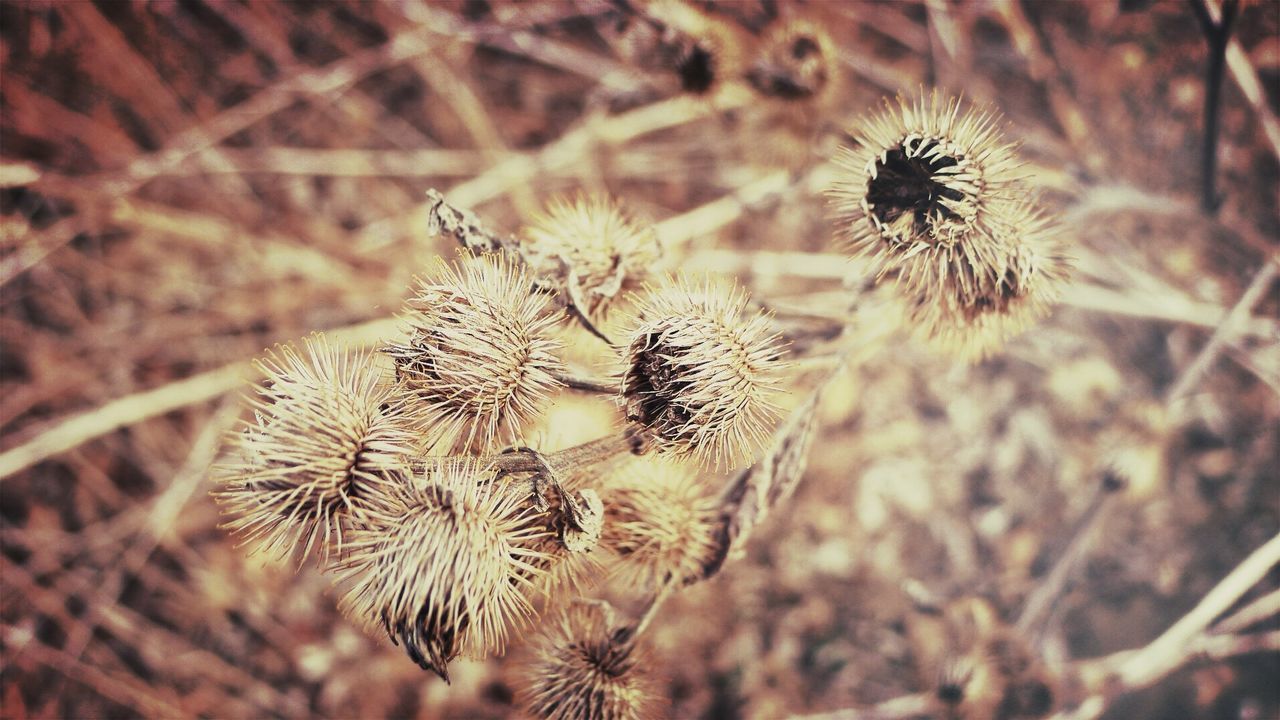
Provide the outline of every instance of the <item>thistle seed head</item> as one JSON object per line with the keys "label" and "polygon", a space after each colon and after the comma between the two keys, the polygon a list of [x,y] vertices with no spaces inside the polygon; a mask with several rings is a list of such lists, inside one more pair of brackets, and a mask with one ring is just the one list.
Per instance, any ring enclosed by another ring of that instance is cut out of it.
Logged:
{"label": "thistle seed head", "polygon": [[1058,229],[1038,208],[1033,199],[1008,204],[994,222],[990,240],[995,260],[991,267],[969,268],[967,283],[949,282],[946,278],[908,290],[908,323],[927,341],[966,360],[979,360],[998,350],[1010,338],[1036,322],[1047,313],[1070,272],[1070,262],[1063,249]]}
{"label": "thistle seed head", "polygon": [[483,452],[500,437],[510,442],[519,436],[523,425],[544,410],[550,392],[560,384],[556,377],[564,368],[557,354],[560,344],[548,333],[557,320],[547,296],[535,291],[532,279],[516,266],[496,254],[464,259],[455,267],[441,262],[433,278],[419,281],[416,295],[407,303],[404,314],[409,337],[405,342],[389,344],[384,351],[394,359],[400,384],[415,401],[415,417],[443,451]]}
{"label": "thistle seed head", "polygon": [[842,234],[854,254],[872,259],[880,274],[896,272],[902,281],[915,285],[937,283],[939,274],[950,275],[968,293],[977,291],[967,284],[970,266],[980,275],[1000,263],[990,240],[1004,208],[1016,195],[1018,160],[1011,145],[1003,141],[995,114],[971,110],[962,114],[959,99],[945,99],[936,91],[910,99],[899,97],[897,108],[890,107],[858,124],[851,132],[858,144],[857,149],[841,148],[837,161],[844,174],[828,191],[839,220]]}
{"label": "thistle seed head", "polygon": [[565,282],[586,305],[582,309],[593,320],[603,320],[614,303],[623,293],[636,290],[662,254],[652,227],[637,222],[616,202],[607,197],[582,195],[572,201],[562,198],[553,199],[524,231],[524,246],[533,264],[555,273],[562,263],[566,275]]}
{"label": "thistle seed head", "polygon": [[301,352],[293,346],[279,346],[256,363],[265,378],[249,401],[256,415],[229,438],[231,461],[214,468],[220,487],[213,493],[229,518],[224,525],[256,547],[279,557],[296,552],[301,560],[317,545],[326,558],[331,549],[341,549],[344,527],[401,482],[416,445],[401,404],[381,381],[372,356],[330,345],[322,334],[304,340]]}
{"label": "thistle seed head", "polygon": [[336,567],[339,581],[347,586],[342,605],[346,613],[372,627],[381,627],[416,663],[448,680],[447,663],[461,654],[476,656],[502,651],[509,631],[524,624],[533,613],[530,597],[544,558],[535,548],[548,532],[538,521],[525,493],[495,479],[493,471],[470,461],[455,458],[429,466],[394,499],[371,516],[370,523],[353,531],[343,559]]}
{"label": "thistle seed head", "polygon": [[628,420],[641,426],[655,450],[694,457],[723,467],[748,458],[766,436],[778,412],[772,398],[780,364],[781,345],[766,316],[758,314],[743,318],[747,299],[744,293],[707,282],[700,286],[681,281],[647,293],[637,300],[638,308],[629,336],[621,393]]}
{"label": "thistle seed head", "polygon": [[761,43],[761,49],[755,62],[747,73],[747,82],[761,94],[787,102],[804,103],[809,104],[820,100],[829,95],[836,85],[839,62],[834,44],[827,32],[816,24],[803,20],[797,20],[780,26],[768,34]]}
{"label": "thistle seed head", "polygon": [[716,549],[715,534],[718,526],[719,512],[717,505],[705,492],[695,473],[685,466],[657,458],[632,458],[609,479],[606,495],[605,522],[602,544],[619,557],[612,570],[614,576],[632,588],[647,591],[672,582],[679,584],[699,576]]}
{"label": "thistle seed head", "polygon": [[[524,547],[533,552],[532,571],[527,575],[534,594],[546,602],[543,607],[553,607],[566,598],[579,597],[603,575],[601,560],[603,553],[598,549],[600,532],[604,517],[603,505],[597,493],[590,489],[572,490],[561,485],[558,490],[545,488],[537,512],[529,517],[529,524],[537,526],[538,532],[529,534],[530,539]],[[575,517],[580,526],[572,524],[571,516]],[[573,510],[566,506],[567,501],[574,504]]]}
{"label": "thistle seed head", "polygon": [[533,644],[534,659],[523,675],[518,694],[530,716],[543,720],[645,720],[659,716],[660,707],[654,682],[644,670],[646,659],[641,651],[628,641],[622,628],[611,628],[605,609],[596,604],[576,603],[567,608],[556,621],[548,623],[543,633]]}

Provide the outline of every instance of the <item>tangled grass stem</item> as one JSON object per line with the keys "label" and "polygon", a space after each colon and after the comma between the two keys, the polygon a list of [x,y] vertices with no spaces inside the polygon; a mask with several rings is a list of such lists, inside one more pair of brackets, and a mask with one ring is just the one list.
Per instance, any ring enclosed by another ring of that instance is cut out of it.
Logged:
{"label": "tangled grass stem", "polygon": [[[645,449],[643,439],[636,429],[629,427],[617,433],[548,454],[544,454],[531,448],[519,447],[500,453],[477,458],[460,456],[447,458],[449,462],[476,463],[493,468],[499,475],[546,472],[558,475],[567,470],[592,466],[605,462],[625,453],[643,454]],[[419,460],[418,464],[423,467],[429,464],[439,462],[442,458],[432,457]]]}

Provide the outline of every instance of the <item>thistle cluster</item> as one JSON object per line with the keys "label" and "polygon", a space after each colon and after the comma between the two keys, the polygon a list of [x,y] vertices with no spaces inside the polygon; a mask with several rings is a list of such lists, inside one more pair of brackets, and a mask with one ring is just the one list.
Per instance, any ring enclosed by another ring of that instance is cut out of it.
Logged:
{"label": "thistle cluster", "polygon": [[[225,526],[257,549],[302,560],[316,555],[338,587],[344,613],[403,648],[412,661],[446,679],[453,659],[499,653],[537,617],[581,596],[598,579],[607,560],[632,588],[650,592],[694,575],[713,544],[715,513],[690,467],[651,465],[657,475],[606,472],[617,456],[647,453],[723,464],[747,460],[769,428],[779,349],[764,316],[747,312],[745,294],[717,286],[668,279],[651,288],[643,283],[659,254],[654,233],[607,198],[583,197],[575,201],[554,200],[514,247],[439,263],[420,280],[402,310],[403,336],[384,343],[379,354],[344,350],[320,336],[269,351],[258,365],[264,377],[251,404],[253,415],[231,438],[215,494],[227,515]],[[591,677],[563,692],[584,692],[573,717],[630,717],[646,711],[630,648],[600,638],[601,627],[563,619],[561,641],[589,643],[591,651],[564,651]],[[592,441],[545,455],[529,445],[527,429],[545,415],[560,392],[571,388],[596,392],[615,402],[624,423]],[[625,370],[590,382],[571,376],[561,356],[563,327],[587,317],[603,317],[631,291],[627,346],[606,346]]]}
{"label": "thistle cluster", "polygon": [[911,327],[927,339],[968,358],[981,358],[1046,312],[1069,268],[1056,229],[1040,208],[1036,195],[1019,173],[1020,163],[1013,144],[1003,140],[995,113],[971,110],[962,112],[962,103],[936,92],[905,98],[858,122],[850,132],[858,146],[841,149],[837,161],[842,174],[829,190],[846,249],[873,264],[877,276],[895,278]]}

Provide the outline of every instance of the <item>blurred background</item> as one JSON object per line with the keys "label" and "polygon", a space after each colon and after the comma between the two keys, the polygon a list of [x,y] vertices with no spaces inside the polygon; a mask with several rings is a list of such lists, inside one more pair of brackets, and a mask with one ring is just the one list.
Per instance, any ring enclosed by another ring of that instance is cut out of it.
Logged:
{"label": "blurred background", "polygon": [[[327,579],[316,570],[247,557],[221,529],[206,474],[238,417],[252,359],[269,346],[324,329],[359,344],[387,336],[414,274],[454,248],[426,233],[429,187],[512,234],[553,195],[607,191],[657,226],[667,266],[732,274],[770,304],[840,317],[843,265],[823,196],[834,151],[855,119],[897,94],[935,85],[1000,111],[1047,203],[1062,217],[1079,271],[1060,308],[994,358],[968,368],[899,334],[882,338],[823,389],[818,440],[794,498],[775,509],[721,574],[672,598],[647,633],[672,718],[781,717],[940,696],[950,652],[992,664],[989,637],[1030,643],[1018,622],[1063,556],[1077,559],[1039,625],[1040,660],[995,669],[956,706],[965,717],[984,717],[1020,673],[1040,673],[1054,704],[1024,712],[1045,717],[1074,695],[1070,673],[1043,670],[1146,645],[1198,603],[1221,578],[1280,529],[1280,304],[1275,293],[1280,177],[1280,4],[1243,3],[1221,79],[1215,213],[1203,212],[1201,164],[1210,46],[1196,9],[1219,18],[1218,2],[788,2],[680,3],[630,1],[284,2],[110,0],[0,3],[0,683],[2,717],[504,717],[514,715],[512,669],[521,656],[456,662],[450,687],[340,616]],[[1106,718],[1280,717],[1280,660],[1274,648],[1223,659],[1199,655],[1145,689],[1109,700]],[[812,33],[826,44],[821,91],[798,95],[760,81],[759,68],[783,63],[769,45],[789,32]],[[1280,588],[1274,567],[1240,603]],[[567,402],[561,425],[586,424]],[[1123,488],[1102,494],[1103,477],[1119,477]],[[1251,626],[1275,637],[1275,617]],[[796,372],[798,398],[814,383]]]}

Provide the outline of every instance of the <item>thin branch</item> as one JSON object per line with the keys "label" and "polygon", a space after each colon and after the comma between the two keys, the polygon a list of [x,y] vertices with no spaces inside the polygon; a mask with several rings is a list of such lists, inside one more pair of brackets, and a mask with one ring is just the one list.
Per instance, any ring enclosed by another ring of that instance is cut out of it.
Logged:
{"label": "thin branch", "polygon": [[[121,428],[179,409],[211,400],[240,387],[254,373],[249,361],[238,361],[198,375],[123,397],[96,408],[50,424],[29,440],[0,454],[0,481],[40,462]],[[395,331],[396,322],[393,317],[341,328],[330,333],[337,339],[359,345],[372,345]]]}
{"label": "thin branch", "polygon": [[1280,589],[1276,589],[1252,601],[1221,621],[1215,624],[1212,630],[1214,634],[1233,634],[1244,630],[1253,625],[1280,615]]}
{"label": "thin branch", "polygon": [[618,383],[604,379],[590,378],[566,374],[562,374],[555,377],[568,388],[584,392],[615,396],[618,392]]}
{"label": "thin branch", "polygon": [[1193,640],[1262,578],[1280,561],[1280,533],[1245,558],[1245,559],[1201,600],[1197,605],[1164,633],[1141,650],[1123,657],[1122,661],[1113,661],[1104,665],[1114,665],[1116,675],[1125,688],[1142,688],[1172,671]]}
{"label": "thin branch", "polygon": [[1280,255],[1267,260],[1257,273],[1236,304],[1224,317],[1193,362],[1185,369],[1166,395],[1166,404],[1172,404],[1187,395],[1196,385],[1212,365],[1225,345],[1245,318],[1250,316],[1252,309],[1265,295],[1280,269]]}
{"label": "thin branch", "polygon": [[1068,544],[1047,577],[1038,585],[1025,602],[1016,624],[1018,632],[1031,639],[1032,644],[1038,646],[1042,637],[1044,626],[1063,594],[1071,577],[1086,557],[1095,535],[1095,531],[1118,496],[1118,492],[1125,484],[1108,470],[1098,483],[1089,504],[1071,532]]}
{"label": "thin branch", "polygon": [[1209,45],[1209,62],[1206,72],[1204,108],[1204,133],[1201,156],[1201,208],[1207,215],[1215,214],[1221,202],[1216,189],[1216,168],[1221,89],[1227,50],[1234,20],[1239,6],[1238,0],[1227,0],[1222,7],[1220,18],[1215,21],[1210,14],[1205,0],[1189,0]]}
{"label": "thin branch", "polygon": [[852,708],[817,714],[791,716],[790,720],[903,720],[929,714],[935,707],[933,695],[928,692],[897,697],[867,708]]}
{"label": "thin branch", "polygon": [[[1238,39],[1234,39],[1229,42],[1226,57],[1226,61],[1236,83],[1251,105],[1276,156],[1280,159],[1280,124],[1270,107],[1267,96],[1257,72]],[[1213,20],[1223,17],[1223,10],[1219,5],[1217,0],[1204,0],[1205,7]]]}

